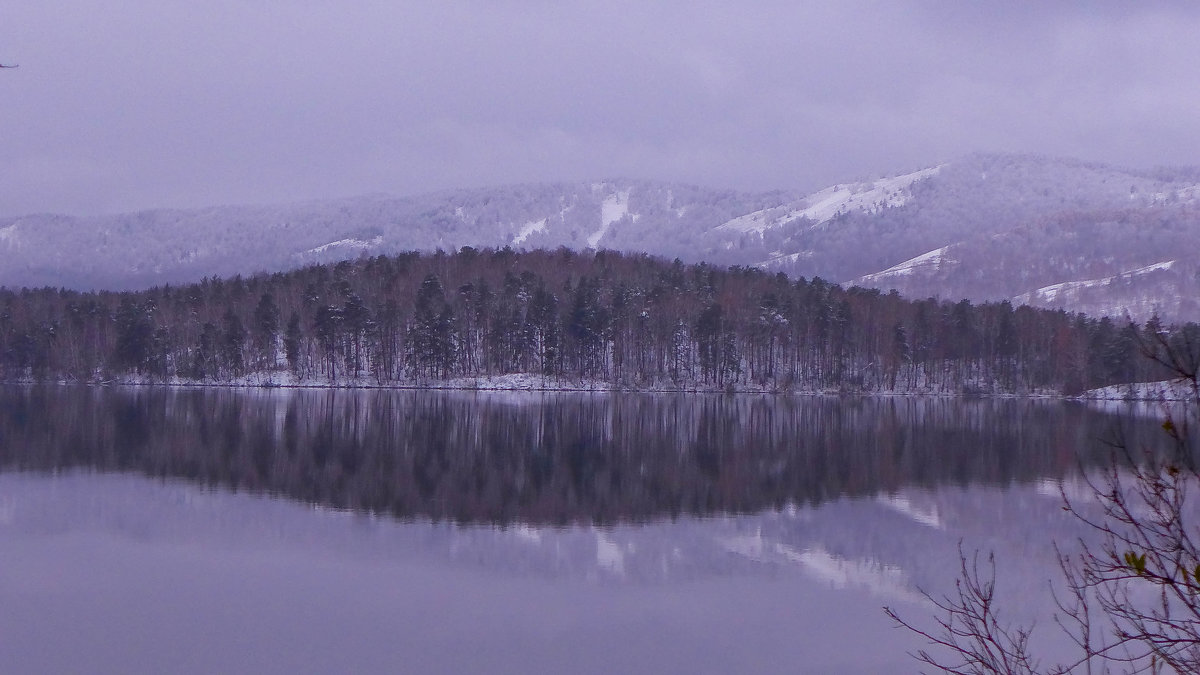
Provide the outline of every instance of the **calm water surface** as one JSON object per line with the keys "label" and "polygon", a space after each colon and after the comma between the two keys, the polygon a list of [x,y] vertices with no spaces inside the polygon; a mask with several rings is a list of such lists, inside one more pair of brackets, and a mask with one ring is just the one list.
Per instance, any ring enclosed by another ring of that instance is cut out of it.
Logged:
{"label": "calm water surface", "polygon": [[1049,542],[1078,534],[1059,507],[1058,485],[1073,485],[1079,470],[1108,456],[1102,441],[1120,426],[1134,443],[1157,439],[1155,418],[1061,402],[578,394],[566,395],[367,391],[237,391],[216,389],[8,387],[0,396],[0,672],[483,672],[876,673],[916,671],[905,653],[921,645],[889,623],[879,608],[886,603],[917,617],[927,613],[915,589],[945,587],[957,569],[956,544],[1019,553],[1002,568],[1002,583],[1030,616],[1048,609],[1047,582],[1054,574]]}

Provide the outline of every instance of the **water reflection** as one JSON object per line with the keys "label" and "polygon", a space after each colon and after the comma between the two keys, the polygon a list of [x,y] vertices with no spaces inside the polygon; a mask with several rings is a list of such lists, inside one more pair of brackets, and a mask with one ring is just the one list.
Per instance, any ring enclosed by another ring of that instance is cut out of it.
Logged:
{"label": "water reflection", "polygon": [[956,542],[1007,552],[1002,569],[1003,597],[1020,599],[1018,619],[1048,619],[1053,540],[1070,541],[1079,530],[1044,486],[905,489],[891,496],[846,498],[774,512],[607,526],[464,526],[447,523],[409,523],[253,495],[122,475],[66,472],[51,476],[27,473],[0,474],[0,532],[5,564],[0,567],[0,672],[429,672],[891,673],[915,670],[905,653],[923,645],[911,635],[893,628],[879,608],[884,603],[925,615],[914,587],[943,590],[954,575]]}
{"label": "water reflection", "polygon": [[879,606],[899,604],[913,617],[928,616],[914,589],[947,590],[956,573],[958,545],[1001,553],[1001,595],[1016,599],[1016,620],[1036,619],[1054,635],[1048,581],[1056,572],[1052,542],[1074,542],[1081,525],[1060,509],[1059,484],[1071,489],[1079,467],[1108,459],[1100,440],[1119,422],[1138,445],[1163,437],[1154,417],[1048,401],[786,398],[747,396],[516,395],[378,391],[254,391],[154,388],[0,387],[0,602],[0,672],[464,672],[895,673],[915,670],[906,653],[924,645],[886,620]]}
{"label": "water reflection", "polygon": [[[0,387],[0,470],[53,471],[75,468],[181,478],[209,486],[268,493],[306,502],[409,519],[426,518],[459,522],[552,524],[638,522],[686,514],[747,513],[824,502],[844,496],[888,494],[907,486],[999,485],[1065,476],[1083,465],[1106,460],[1109,451],[1097,441],[1112,431],[1118,416],[1055,401],[882,398],[784,398],[756,396],[470,394],[446,392],[311,390],[279,391],[150,388]],[[1152,417],[1120,419],[1131,443],[1141,443],[1161,436]],[[936,524],[938,513],[914,510],[913,504],[895,499],[884,502],[890,508]]]}

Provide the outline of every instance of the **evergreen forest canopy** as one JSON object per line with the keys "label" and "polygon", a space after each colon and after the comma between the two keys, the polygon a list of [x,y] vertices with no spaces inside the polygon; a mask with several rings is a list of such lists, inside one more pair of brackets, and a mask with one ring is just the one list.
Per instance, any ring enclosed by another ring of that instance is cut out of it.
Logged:
{"label": "evergreen forest canopy", "polygon": [[[724,269],[617,252],[477,250],[466,246],[457,252],[370,257],[276,273],[127,292],[81,292],[63,289],[0,289],[0,378],[9,381],[287,382],[435,386],[456,380],[524,373],[542,375],[550,388],[583,383],[635,388],[813,391],[1010,393],[1053,392],[1074,394],[1093,387],[1167,377],[1154,363],[1140,357],[1139,344],[1165,330],[1155,318],[1143,325],[1010,304],[907,300],[898,295],[738,267]],[[1189,324],[1175,329],[1169,339],[1182,344],[1200,344],[1200,326]]]}

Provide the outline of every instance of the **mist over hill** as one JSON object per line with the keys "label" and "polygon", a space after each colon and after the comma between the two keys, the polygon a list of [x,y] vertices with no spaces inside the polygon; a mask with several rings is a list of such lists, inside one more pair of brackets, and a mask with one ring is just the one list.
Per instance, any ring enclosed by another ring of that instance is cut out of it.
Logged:
{"label": "mist over hill", "polygon": [[[744,213],[766,208],[790,198],[776,193],[757,195],[640,181],[611,181],[588,184],[524,185],[444,192],[401,198],[378,195],[273,206],[232,206],[185,210],[159,210],[99,217],[39,215],[0,219],[0,284],[15,286],[51,285],[78,288],[125,289],[198,280],[203,277],[282,270],[308,264],[411,250],[456,250],[463,246],[527,249],[567,247],[645,251],[668,257],[698,259],[704,250],[698,243],[705,233]],[[725,256],[727,260],[751,260],[743,256]]]}
{"label": "mist over hill", "polygon": [[273,206],[233,206],[88,217],[33,215],[0,219],[0,285],[123,289],[265,271],[408,250],[455,250],[461,247],[611,249],[727,265],[746,265],[842,283],[896,290],[917,298],[1000,300],[1143,320],[1156,313],[1171,321],[1199,319],[1197,272],[1200,268],[1200,168],[1136,171],[1079,161],[1032,156],[978,154],[908,173],[830,186],[809,195],[783,192],[749,193],[647,181],[611,180],[593,183],[522,185],[442,192],[401,198],[380,195]]}

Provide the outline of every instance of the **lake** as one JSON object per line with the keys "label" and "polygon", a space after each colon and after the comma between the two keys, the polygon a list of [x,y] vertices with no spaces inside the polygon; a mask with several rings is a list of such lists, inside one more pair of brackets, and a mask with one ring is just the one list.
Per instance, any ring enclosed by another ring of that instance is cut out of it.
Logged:
{"label": "lake", "polygon": [[1002,589],[1017,601],[1014,613],[1050,624],[1049,580],[1057,577],[1050,543],[1077,537],[1079,525],[1061,510],[1059,487],[1078,488],[1080,470],[1107,461],[1105,441],[1119,428],[1131,443],[1154,443],[1160,434],[1154,411],[1040,400],[501,393],[131,387],[11,386],[0,392],[0,672],[136,672],[850,673],[917,672],[907,653],[922,643],[883,616],[883,604],[916,618],[930,614],[917,589],[946,590],[958,571],[957,545],[998,552]]}

